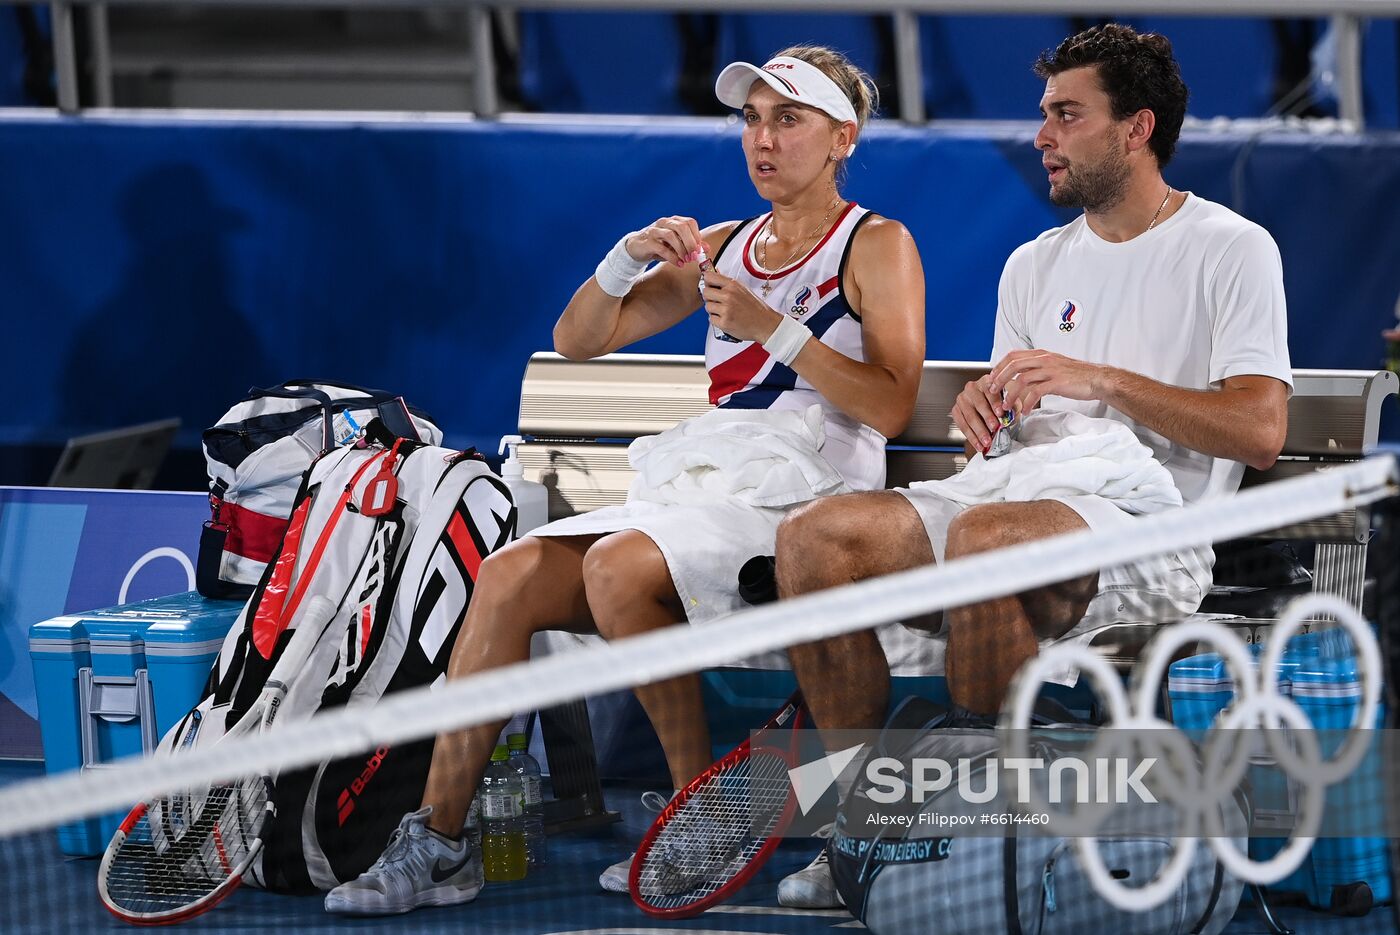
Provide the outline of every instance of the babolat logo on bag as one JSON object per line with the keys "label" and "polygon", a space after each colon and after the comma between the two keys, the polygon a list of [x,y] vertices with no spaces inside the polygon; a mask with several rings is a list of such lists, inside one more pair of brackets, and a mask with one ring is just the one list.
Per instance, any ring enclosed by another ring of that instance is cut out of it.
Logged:
{"label": "babolat logo on bag", "polygon": [[365,790],[378,771],[385,758],[389,753],[390,747],[386,745],[380,747],[369,757],[361,774],[353,779],[348,786],[340,792],[337,803],[338,815],[338,825],[343,827],[355,808],[356,800]]}

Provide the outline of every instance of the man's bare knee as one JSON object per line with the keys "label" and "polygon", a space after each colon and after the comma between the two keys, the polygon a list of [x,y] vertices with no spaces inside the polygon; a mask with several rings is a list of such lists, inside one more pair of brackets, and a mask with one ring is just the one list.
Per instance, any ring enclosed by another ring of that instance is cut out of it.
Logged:
{"label": "man's bare knee", "polygon": [[931,550],[916,511],[899,493],[872,492],[820,498],[801,505],[786,516],[778,529],[776,573],[780,595],[806,593],[931,562]]}
{"label": "man's bare knee", "polygon": [[1025,533],[1010,522],[1005,511],[988,509],[984,506],[973,506],[956,515],[949,525],[947,534],[946,555],[949,559],[977,554],[1013,545],[1026,540]]}
{"label": "man's bare knee", "polygon": [[839,497],[815,499],[794,509],[781,521],[776,538],[776,574],[780,593],[797,593],[829,587],[846,582],[850,556],[860,548],[859,536],[849,516],[853,506]]}

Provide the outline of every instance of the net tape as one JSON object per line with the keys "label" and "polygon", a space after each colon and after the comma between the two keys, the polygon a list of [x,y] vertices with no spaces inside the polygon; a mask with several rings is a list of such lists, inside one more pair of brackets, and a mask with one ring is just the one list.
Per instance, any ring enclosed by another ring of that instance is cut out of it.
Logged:
{"label": "net tape", "polygon": [[[408,742],[595,695],[731,663],[763,653],[1027,590],[1160,554],[1245,536],[1365,505],[1400,493],[1400,476],[1394,456],[1384,455],[1244,490],[1235,496],[1147,516],[1122,529],[1077,532],[886,576],[758,607],[699,627],[674,627],[624,640],[495,669],[465,679],[399,693],[368,709],[338,709],[237,743],[212,745],[172,758],[129,759],[98,772],[77,772],[15,784],[0,791],[0,837],[23,833],[122,808],[152,796],[227,781],[258,771],[270,774],[372,749],[379,744]],[[1020,569],[1013,579],[1003,573],[1008,565]]]}

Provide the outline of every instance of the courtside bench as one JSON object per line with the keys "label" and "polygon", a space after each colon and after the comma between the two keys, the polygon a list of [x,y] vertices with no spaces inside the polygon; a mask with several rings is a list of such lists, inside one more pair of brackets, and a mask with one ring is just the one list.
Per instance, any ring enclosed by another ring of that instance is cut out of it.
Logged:
{"label": "courtside bench", "polygon": [[[522,387],[519,428],[527,441],[518,451],[526,478],[547,486],[551,520],[623,502],[633,475],[627,461],[626,445],[637,437],[657,433],[712,408],[707,398],[708,380],[701,356],[613,354],[587,362],[570,361],[554,353],[537,353],[529,360]],[[1295,391],[1289,403],[1289,429],[1282,456],[1268,471],[1246,470],[1243,486],[1250,486],[1356,460],[1376,444],[1382,401],[1398,392],[1400,380],[1390,371],[1355,371],[1295,369]],[[887,457],[887,486],[951,476],[965,466],[964,439],[950,417],[953,401],[968,381],[989,371],[985,362],[926,361],[913,417],[906,431],[891,441]],[[1370,535],[1367,516],[1351,510],[1328,518],[1273,531],[1269,538],[1316,542],[1315,590],[1338,594],[1360,607],[1366,545]]]}
{"label": "courtside bench", "polygon": [[[581,363],[544,351],[531,356],[522,383],[519,431],[527,440],[518,451],[526,478],[547,486],[551,520],[623,502],[633,475],[627,459],[627,446],[634,438],[662,431],[710,409],[707,372],[699,355],[614,354]],[[1294,370],[1295,391],[1289,403],[1289,428],[1282,456],[1269,471],[1246,470],[1243,485],[1251,486],[1356,460],[1377,443],[1381,403],[1400,389],[1400,380],[1390,371]],[[966,465],[962,435],[949,416],[954,399],[967,382],[989,371],[986,362],[925,361],[914,415],[906,431],[889,443],[886,481],[890,487],[951,476]],[[1270,532],[1266,538],[1309,544],[1313,553],[1313,590],[1337,594],[1358,607],[1362,606],[1369,519],[1362,511],[1350,511]],[[586,774],[592,751],[582,703],[553,711],[544,726],[556,732],[549,750],[570,751]],[[1129,664],[1156,627],[1130,624],[1108,629],[1096,640],[1118,664]],[[595,795],[596,778],[576,791],[554,765],[556,796]],[[558,733],[564,722],[567,736]]]}

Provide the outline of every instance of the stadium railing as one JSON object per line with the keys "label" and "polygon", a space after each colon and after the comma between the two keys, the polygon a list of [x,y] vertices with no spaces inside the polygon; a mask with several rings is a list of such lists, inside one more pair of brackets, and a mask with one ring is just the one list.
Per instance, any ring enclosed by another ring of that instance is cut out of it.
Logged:
{"label": "stadium railing", "polygon": [[[886,0],[838,0],[826,3],[809,0],[721,0],[704,4],[706,10],[859,12],[891,15],[894,37],[895,79],[900,91],[901,121],[924,123],[923,82],[918,17],[922,14],[1062,14],[1115,16],[1127,12],[1182,16],[1326,17],[1332,21],[1336,39],[1335,83],[1342,122],[1356,132],[1364,128],[1361,56],[1361,19],[1400,17],[1400,0],[1160,0],[1133,8],[1119,0],[910,0],[896,5]],[[58,109],[70,114],[79,112],[79,74],[73,11],[78,6],[89,6],[94,13],[89,39],[93,49],[93,69],[99,100],[110,100],[111,70],[105,23],[108,0],[56,0],[50,3]],[[397,8],[456,7],[467,10],[471,51],[474,64],[473,91],[474,112],[485,117],[497,114],[498,106],[490,17],[494,5],[467,0],[274,0],[273,6],[342,8],[349,7]],[[700,6],[693,0],[535,0],[530,9],[617,10],[693,10]],[[266,0],[194,0],[194,5],[267,5]],[[162,4],[170,0],[119,0],[124,4]]]}

